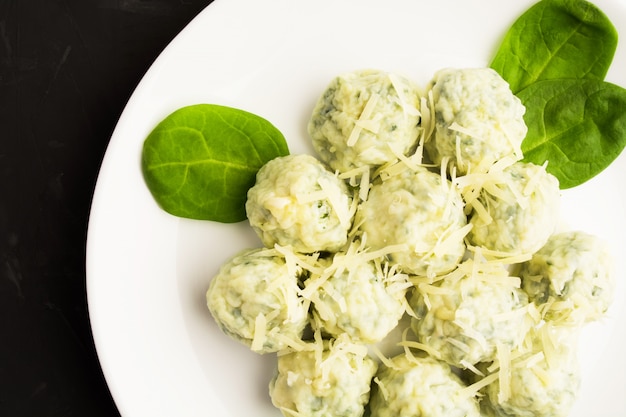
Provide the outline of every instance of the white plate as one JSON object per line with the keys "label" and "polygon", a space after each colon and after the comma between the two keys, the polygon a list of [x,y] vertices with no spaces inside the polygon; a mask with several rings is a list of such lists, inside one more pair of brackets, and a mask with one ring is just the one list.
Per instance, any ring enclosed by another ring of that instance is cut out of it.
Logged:
{"label": "white plate", "polygon": [[[119,121],[106,154],[96,188],[89,227],[87,254],[88,301],[93,332],[103,372],[123,417],[164,416],[240,416],[275,417],[281,415],[271,404],[266,390],[276,360],[273,355],[259,356],[221,334],[205,307],[205,290],[220,264],[243,247],[261,245],[246,223],[228,225],[179,219],[159,210],[144,183],[139,166],[143,139],[161,119],[180,106],[204,102],[234,106],[261,115],[276,125],[286,135],[292,153],[313,152],[304,129],[315,101],[332,77],[345,71],[369,67],[399,72],[424,85],[438,68],[486,66],[513,20],[531,4],[527,1],[477,0],[387,0],[383,1],[343,0],[294,1],[290,0],[217,0],[199,15],[158,58],[135,91]],[[626,360],[622,349],[626,344],[626,297],[624,256],[618,256],[617,298],[606,322],[588,327],[582,347],[583,385],[573,416],[626,416]],[[564,220],[571,226],[604,237],[618,253],[626,248],[626,194],[623,181],[626,176],[626,157],[622,157],[593,181],[564,194]],[[616,26],[626,37],[626,5],[618,0],[597,0],[597,4],[610,16]],[[626,47],[620,46],[608,79],[626,87]]]}

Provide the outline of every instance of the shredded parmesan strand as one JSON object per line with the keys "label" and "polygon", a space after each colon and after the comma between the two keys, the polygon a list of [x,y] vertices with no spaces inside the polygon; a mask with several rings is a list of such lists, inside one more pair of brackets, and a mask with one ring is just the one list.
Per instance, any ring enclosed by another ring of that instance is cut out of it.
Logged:
{"label": "shredded parmesan strand", "polygon": [[266,339],[267,320],[264,314],[260,313],[256,316],[255,322],[253,339],[251,345],[251,350],[258,352],[262,350]]}
{"label": "shredded parmesan strand", "polygon": [[551,379],[548,373],[542,368],[538,366],[536,366],[529,369],[539,378],[544,386],[549,386],[551,382]]}
{"label": "shredded parmesan strand", "polygon": [[418,164],[423,164],[424,146],[424,138],[423,134],[422,134],[419,139],[418,144],[413,155],[412,154],[412,159]]}
{"label": "shredded parmesan strand", "polygon": [[509,156],[505,156],[499,160],[494,163],[490,168],[488,172],[490,174],[500,173],[505,169],[517,162],[516,159],[513,158]]}
{"label": "shredded parmesan strand", "polygon": [[393,162],[385,165],[379,168],[378,173],[379,176],[383,182],[397,175],[399,175],[405,172],[408,166],[403,162],[396,158]]}
{"label": "shredded parmesan strand", "polygon": [[[370,185],[370,173],[371,169],[368,165],[364,165],[352,169],[342,173],[337,173],[337,177],[343,180],[347,180],[351,187],[355,187],[359,186],[360,190],[359,195],[362,201],[366,200]],[[365,197],[363,197],[363,193],[365,193]]]}
{"label": "shredded parmesan strand", "polygon": [[511,376],[511,353],[509,347],[501,343],[497,343],[496,346],[497,355],[500,366],[498,372],[499,384],[498,401],[502,403],[508,400],[511,395],[511,388],[510,384]]}
{"label": "shredded parmesan strand", "polygon": [[515,320],[519,316],[523,316],[528,315],[528,310],[529,312],[528,306],[524,306],[524,307],[506,312],[505,312],[499,314],[492,315],[494,322]]}
{"label": "shredded parmesan strand", "polygon": [[351,132],[346,143],[349,146],[354,146],[358,140],[363,129],[363,124],[368,121],[374,110],[380,98],[379,94],[372,93],[363,110],[357,121],[355,121],[354,127]]}
{"label": "shredded parmesan strand", "polygon": [[432,90],[429,90],[426,98],[422,97],[421,100],[421,104],[422,116],[421,120],[422,126],[422,134],[420,142],[422,145],[430,140],[431,140],[433,134],[436,126],[435,121],[434,100]]}
{"label": "shredded parmesan strand", "polygon": [[312,275],[305,283],[305,288],[301,291],[301,295],[309,300],[317,290],[332,276],[337,275],[341,275],[344,271],[349,270],[355,265],[377,260],[393,253],[404,252],[408,250],[406,244],[391,245],[374,251],[369,251],[365,249],[365,239],[358,241],[353,241],[348,247],[345,253],[337,253],[333,258],[332,263],[321,271],[318,270],[317,273]]}
{"label": "shredded parmesan strand", "polygon": [[386,402],[389,396],[389,392],[385,386],[382,382],[378,377],[375,377],[373,380],[376,384]]}
{"label": "shredded parmesan strand", "polygon": [[398,346],[409,348],[414,348],[425,352],[431,356],[437,359],[441,359],[441,355],[439,352],[428,345],[415,341],[404,340],[400,342],[399,341]]}
{"label": "shredded parmesan strand", "polygon": [[390,176],[388,172],[390,167],[395,166],[398,162],[397,158],[393,160],[391,160],[377,168],[374,172],[372,179],[380,178],[383,181],[389,178]]}
{"label": "shredded parmesan strand", "polygon": [[515,367],[523,367],[532,368],[537,366],[541,361],[545,360],[545,356],[543,352],[539,352],[535,354],[522,361],[515,363]]}
{"label": "shredded parmesan strand", "polygon": [[287,336],[280,332],[276,332],[273,336],[276,340],[282,343],[287,346],[294,351],[303,351],[308,349],[308,343],[298,338],[291,338]]}
{"label": "shredded parmesan strand", "polygon": [[476,341],[481,347],[483,350],[487,351],[489,348],[488,343],[484,336],[479,332],[475,330],[469,325],[460,320],[453,320],[451,321],[461,329],[463,334],[471,339]]}
{"label": "shredded parmesan strand", "polygon": [[420,161],[415,161],[413,157],[414,156],[409,157],[405,156],[402,152],[400,152],[389,144],[388,143],[388,147],[397,159],[401,162],[408,168],[412,171],[414,171],[414,172],[419,170],[419,162],[422,162]]}
{"label": "shredded parmesan strand", "polygon": [[388,73],[388,77],[399,98],[399,103],[402,108],[404,113],[414,116],[420,116],[420,111],[414,106],[410,104],[405,93],[404,89],[401,88],[402,83],[396,74],[392,73]]}
{"label": "shredded parmesan strand", "polygon": [[525,196],[529,196],[534,193],[538,183],[545,174],[545,170],[547,165],[547,161],[542,165],[542,169],[538,169],[533,176],[529,178],[522,192]]}
{"label": "shredded parmesan strand", "polygon": [[323,271],[318,264],[317,259],[318,254],[311,256],[295,252],[291,246],[283,246],[275,244],[273,248],[285,258],[288,268],[289,274],[297,275],[301,268],[315,274],[321,274]]}
{"label": "shredded parmesan strand", "polygon": [[460,135],[455,135],[455,152],[456,162],[458,166],[463,166],[463,160],[461,148],[461,139]]}
{"label": "shredded parmesan strand", "polygon": [[394,368],[395,366],[392,360],[385,356],[376,345],[370,345],[369,347],[370,349],[383,365],[389,368]]}
{"label": "shredded parmesan strand", "polygon": [[470,348],[467,344],[460,341],[456,339],[451,337],[447,337],[446,340],[447,342],[456,347],[465,353],[469,353],[470,352]]}
{"label": "shredded parmesan strand", "polygon": [[355,125],[361,128],[361,129],[370,131],[371,133],[378,134],[378,133],[380,129],[380,121],[376,120],[357,120],[356,122],[355,120]]}
{"label": "shredded parmesan strand", "polygon": [[464,359],[462,359],[461,361],[460,359],[460,364],[466,369],[470,370],[472,372],[476,375],[483,377],[486,375],[481,371],[473,364]]}
{"label": "shredded parmesan strand", "polygon": [[467,249],[471,252],[476,254],[479,252],[485,257],[487,262],[509,265],[525,262],[532,258],[532,253],[526,253],[512,254],[509,252],[498,251],[476,246],[471,245],[467,245]]}
{"label": "shredded parmesan strand", "polygon": [[368,197],[369,191],[371,187],[370,180],[370,172],[369,167],[363,174],[361,178],[361,180],[359,188],[359,199],[362,201],[366,201]]}
{"label": "shredded parmesan strand", "polygon": [[438,286],[425,283],[419,283],[417,286],[421,294],[425,294],[448,295],[455,295],[455,290],[451,288],[442,288]]}
{"label": "shredded parmesan strand", "polygon": [[493,219],[489,214],[486,208],[477,200],[473,200],[469,205],[470,207],[474,209],[478,216],[483,220],[484,224],[490,224],[493,220]]}
{"label": "shredded parmesan strand", "polygon": [[464,135],[472,137],[472,138],[481,139],[481,136],[462,126],[455,121],[448,126],[448,129],[452,131],[464,134]]}
{"label": "shredded parmesan strand", "polygon": [[473,384],[466,387],[459,391],[459,398],[469,398],[474,396],[484,387],[489,385],[494,382],[498,379],[498,373],[493,373],[481,379]]}
{"label": "shredded parmesan strand", "polygon": [[472,224],[468,224],[460,228],[455,229],[453,224],[444,231],[444,232],[438,239],[435,245],[432,249],[432,253],[434,253],[436,257],[441,257],[450,252],[452,247],[462,240],[469,232],[473,226]]}
{"label": "shredded parmesan strand", "polygon": [[503,275],[478,274],[477,274],[476,277],[479,280],[483,282],[490,282],[495,284],[506,285],[515,288],[521,288],[521,280],[519,277],[515,277]]}
{"label": "shredded parmesan strand", "polygon": [[284,407],[281,407],[279,408],[282,413],[288,415],[292,417],[305,417],[303,414],[298,412],[298,411],[288,408]]}
{"label": "shredded parmesan strand", "polygon": [[333,210],[339,218],[340,223],[344,229],[349,230],[351,223],[351,215],[349,210],[345,209],[345,207],[342,203],[342,198],[343,196],[340,191],[337,187],[333,187],[329,184],[328,180],[322,177],[317,180],[318,183],[326,195],[326,199],[330,204]]}

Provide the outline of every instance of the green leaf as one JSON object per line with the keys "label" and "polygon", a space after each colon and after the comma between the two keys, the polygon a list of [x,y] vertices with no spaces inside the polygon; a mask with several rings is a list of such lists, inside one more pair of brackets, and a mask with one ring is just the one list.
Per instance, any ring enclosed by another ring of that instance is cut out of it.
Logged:
{"label": "green leaf", "polygon": [[606,168],[621,152],[626,144],[626,90],[608,82],[586,79],[565,79],[561,80],[547,80],[536,82],[517,94],[527,109],[524,118],[529,130],[522,146],[525,161],[541,164],[548,160],[547,170],[558,178],[562,189],[574,187],[590,179]]}
{"label": "green leaf", "polygon": [[584,0],[542,0],[530,8],[516,20],[505,36],[503,41],[493,60],[491,65],[510,85],[512,92],[517,93],[534,82],[547,79],[568,78],[586,78],[603,80],[611,63],[617,47],[618,35],[616,29],[606,15],[594,5]]}
{"label": "green leaf", "polygon": [[245,203],[248,189],[254,184],[257,170],[268,161],[278,156],[289,154],[288,146],[282,133],[268,121],[254,114],[234,108],[209,104],[198,104],[178,109],[157,125],[144,142],[142,156],[142,168],[146,183],[157,203],[169,213],[181,217],[230,223],[246,220]]}

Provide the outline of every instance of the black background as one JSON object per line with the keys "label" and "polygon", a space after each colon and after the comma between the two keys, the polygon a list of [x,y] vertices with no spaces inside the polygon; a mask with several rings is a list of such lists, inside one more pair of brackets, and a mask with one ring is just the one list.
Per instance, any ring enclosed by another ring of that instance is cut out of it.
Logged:
{"label": "black background", "polygon": [[90,204],[100,164],[116,122],[135,87],[158,54],[211,0],[0,0],[0,416],[119,416],[103,378],[91,336],[85,287],[85,245]]}

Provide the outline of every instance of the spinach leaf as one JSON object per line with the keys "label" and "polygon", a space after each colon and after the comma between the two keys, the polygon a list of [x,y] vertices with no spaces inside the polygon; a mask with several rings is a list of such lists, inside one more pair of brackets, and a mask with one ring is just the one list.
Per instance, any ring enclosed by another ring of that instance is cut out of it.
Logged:
{"label": "spinach leaf", "polygon": [[270,159],[290,153],[283,134],[267,120],[246,111],[213,104],[197,104],[178,109],[157,125],[144,142],[142,156],[142,170],[148,187],[158,204],[169,213],[181,217],[230,223],[246,220],[245,203],[248,189],[254,184],[257,170]]}
{"label": "spinach leaf", "polygon": [[525,161],[541,164],[548,160],[547,170],[558,178],[562,189],[574,187],[588,180],[606,168],[621,152],[626,144],[626,90],[608,82],[586,79],[541,80],[519,92],[518,96],[527,108],[524,118],[529,130],[522,146]]}
{"label": "spinach leaf", "polygon": [[584,0],[542,0],[530,8],[516,20],[505,36],[493,60],[491,65],[510,85],[512,91],[516,93],[536,81],[557,78],[587,78],[603,80],[612,61],[617,45],[618,34],[615,28],[605,14],[594,5]]}

